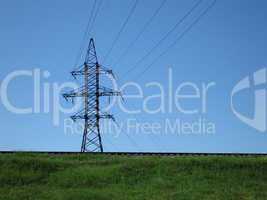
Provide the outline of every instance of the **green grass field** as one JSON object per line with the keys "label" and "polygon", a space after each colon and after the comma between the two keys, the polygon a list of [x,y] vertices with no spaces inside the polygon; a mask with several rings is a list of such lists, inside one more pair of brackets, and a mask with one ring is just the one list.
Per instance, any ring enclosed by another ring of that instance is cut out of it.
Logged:
{"label": "green grass field", "polygon": [[212,200],[221,199],[267,199],[267,158],[261,157],[256,158],[250,157],[166,157],[135,157],[119,156],[97,155],[63,155],[29,154],[0,154],[0,199],[7,200],[12,199],[25,200],[23,199],[76,200],[109,200],[113,199],[122,200],[138,199],[142,200],[195,199],[208,199]]}

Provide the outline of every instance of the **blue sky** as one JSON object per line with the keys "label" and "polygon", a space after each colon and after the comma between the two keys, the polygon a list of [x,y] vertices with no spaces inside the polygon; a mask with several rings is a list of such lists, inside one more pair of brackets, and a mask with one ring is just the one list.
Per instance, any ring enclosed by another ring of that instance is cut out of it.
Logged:
{"label": "blue sky", "polygon": [[[141,122],[156,122],[161,123],[167,119],[189,121],[193,121],[201,117],[213,122],[216,126],[216,132],[212,135],[173,135],[167,134],[163,131],[158,135],[129,133],[129,137],[122,133],[118,138],[103,133],[104,150],[109,151],[151,151],[198,152],[267,152],[267,133],[262,133],[243,123],[233,113],[230,106],[230,95],[233,88],[240,80],[262,68],[266,67],[267,36],[267,2],[263,0],[254,1],[250,0],[218,0],[212,9],[172,48],[152,65],[150,69],[140,77],[140,73],[177,39],[180,35],[213,0],[203,0],[199,8],[180,26],[154,51],[130,73],[125,74],[148,50],[152,48],[197,1],[193,0],[168,0],[150,25],[124,58],[115,65],[116,61],[134,38],[162,1],[140,0],[137,5],[136,9],[126,26],[108,58],[102,65],[112,68],[118,77],[120,84],[130,81],[135,81],[143,87],[145,97],[154,94],[157,90],[144,86],[149,82],[156,81],[162,84],[164,89],[168,90],[168,68],[172,68],[174,89],[186,81],[193,82],[200,87],[202,83],[216,82],[216,85],[208,92],[207,113],[203,114],[185,115],[179,112],[149,114],[144,112],[134,115],[129,115],[116,108],[112,109],[118,122],[126,123],[126,119],[133,118]],[[42,80],[42,83],[61,83],[72,80],[68,72],[73,69],[94,0],[66,1],[2,0],[0,8],[0,36],[1,40],[0,53],[0,85],[8,74],[16,70],[31,70],[35,68],[50,72],[50,77]],[[47,113],[20,115],[9,112],[1,102],[0,107],[1,126],[0,139],[0,150],[80,151],[81,135],[69,135],[64,133],[63,120],[70,115],[61,115],[59,127],[52,124],[53,113]],[[133,0],[119,1],[103,0],[100,10],[90,36],[86,37],[85,44],[89,42],[90,37],[94,37],[100,64],[104,58],[133,4]],[[33,91],[32,80],[27,77],[22,77],[13,81],[10,85],[8,93],[11,102],[22,107],[33,105]],[[247,115],[253,115],[253,90],[248,90],[236,97],[235,101],[240,112]],[[137,108],[142,105],[143,99],[126,101],[125,105]],[[199,108],[199,101],[191,100],[182,104],[187,108]],[[155,100],[149,106],[156,106],[159,102]],[[137,92],[129,88],[127,94]],[[62,105],[67,105],[61,97]]]}

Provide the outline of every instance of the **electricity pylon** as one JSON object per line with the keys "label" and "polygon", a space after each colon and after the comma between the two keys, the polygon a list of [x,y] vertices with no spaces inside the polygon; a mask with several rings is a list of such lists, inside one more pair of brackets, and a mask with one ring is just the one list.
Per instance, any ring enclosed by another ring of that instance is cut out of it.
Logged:
{"label": "electricity pylon", "polygon": [[83,77],[83,85],[77,89],[75,89],[67,93],[63,94],[63,96],[66,100],[76,98],[78,97],[83,98],[84,104],[84,108],[70,118],[75,121],[78,120],[84,120],[84,129],[82,142],[81,147],[81,152],[103,152],[103,147],[101,135],[100,130],[100,119],[111,119],[115,121],[113,115],[106,113],[102,113],[100,107],[100,96],[121,96],[121,92],[115,91],[111,89],[100,85],[100,74],[106,74],[110,75],[114,77],[112,70],[107,69],[99,65],[98,61],[93,38],[91,38],[89,44],[86,55],[84,64],[79,68],[71,72],[72,76],[76,79],[78,75]]}

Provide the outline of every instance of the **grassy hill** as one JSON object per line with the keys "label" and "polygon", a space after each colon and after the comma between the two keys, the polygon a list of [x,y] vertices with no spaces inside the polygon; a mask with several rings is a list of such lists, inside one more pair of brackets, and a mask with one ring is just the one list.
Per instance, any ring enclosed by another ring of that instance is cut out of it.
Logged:
{"label": "grassy hill", "polygon": [[7,200],[12,199],[25,200],[23,199],[76,200],[109,200],[113,199],[120,200],[127,200],[138,199],[143,200],[194,199],[198,200],[203,199],[267,199],[267,158],[261,157],[256,158],[250,157],[243,158],[231,157],[137,157],[97,155],[63,155],[29,154],[0,154],[0,199]]}

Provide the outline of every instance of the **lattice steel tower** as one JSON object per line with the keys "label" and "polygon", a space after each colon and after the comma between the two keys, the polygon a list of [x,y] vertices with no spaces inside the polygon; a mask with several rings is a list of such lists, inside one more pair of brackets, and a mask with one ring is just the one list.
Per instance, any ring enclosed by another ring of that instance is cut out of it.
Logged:
{"label": "lattice steel tower", "polygon": [[71,91],[67,93],[63,94],[63,96],[66,100],[76,98],[78,97],[83,98],[84,104],[83,109],[71,117],[74,121],[79,120],[84,120],[84,129],[82,142],[81,147],[81,152],[103,152],[103,147],[101,135],[100,130],[100,118],[115,120],[114,119],[113,115],[106,113],[102,113],[100,107],[100,96],[119,96],[122,94],[118,91],[115,91],[109,88],[100,85],[100,74],[108,74],[113,76],[112,70],[107,69],[100,65],[98,61],[93,38],[91,38],[89,44],[86,55],[84,64],[77,69],[71,72],[72,76],[76,79],[78,75],[83,77],[83,85],[77,89]]}

